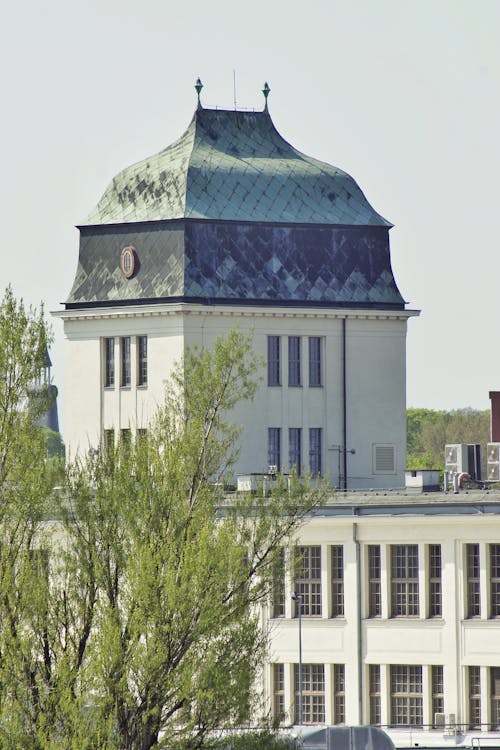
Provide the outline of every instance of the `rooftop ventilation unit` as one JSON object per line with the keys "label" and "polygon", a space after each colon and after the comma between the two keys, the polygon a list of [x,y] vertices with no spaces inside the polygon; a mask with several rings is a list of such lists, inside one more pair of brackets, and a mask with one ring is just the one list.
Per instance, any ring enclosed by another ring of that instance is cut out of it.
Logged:
{"label": "rooftop ventilation unit", "polygon": [[500,481],[500,443],[487,443],[487,477],[488,481]]}
{"label": "rooftop ventilation unit", "polygon": [[479,444],[450,444],[445,446],[445,471],[451,474],[455,474],[468,473],[472,479],[481,480],[481,453]]}

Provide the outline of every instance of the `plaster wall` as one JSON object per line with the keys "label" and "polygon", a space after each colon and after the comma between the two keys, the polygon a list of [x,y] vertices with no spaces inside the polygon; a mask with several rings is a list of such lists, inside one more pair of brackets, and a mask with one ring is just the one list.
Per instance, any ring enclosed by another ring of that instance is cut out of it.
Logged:
{"label": "plaster wall", "polygon": [[[343,318],[346,317],[346,448],[356,452],[347,454],[347,482],[350,487],[402,487],[404,483],[406,423],[405,408],[405,346],[407,313],[377,313],[275,308],[212,307],[184,305],[113,308],[90,311],[68,311],[64,313],[68,370],[66,388],[68,408],[67,440],[72,454],[98,444],[104,430],[145,427],[162,401],[166,382],[174,362],[180,360],[185,346],[212,346],[217,336],[224,335],[237,325],[242,332],[252,334],[254,351],[259,359],[260,388],[253,403],[239,403],[230,418],[241,427],[240,454],[234,473],[266,472],[268,467],[267,427],[280,427],[282,436],[281,451],[282,469],[288,471],[288,428],[302,428],[302,462],[306,469],[309,462],[309,427],[322,429],[322,471],[338,487],[343,469]],[[281,336],[281,387],[267,386],[267,335]],[[308,387],[308,336],[320,336],[322,349],[322,387]],[[287,386],[287,345],[289,336],[301,336],[301,387]],[[119,388],[119,338],[131,336],[132,385],[126,388]],[[136,387],[136,338],[139,334],[148,336],[148,387]],[[376,443],[394,446],[395,470],[384,474],[374,472],[373,447]],[[106,337],[115,337],[115,386],[105,389],[103,370],[103,342]]]}
{"label": "plaster wall", "polygon": [[[302,658],[304,664],[323,663],[327,671],[334,664],[344,664],[346,677],[345,708],[347,725],[369,723],[368,664],[380,665],[386,686],[386,697],[382,702],[382,724],[390,724],[390,665],[420,665],[424,674],[424,723],[432,724],[429,678],[431,665],[442,665],[444,674],[444,713],[457,716],[457,722],[466,724],[468,720],[467,666],[479,666],[485,671],[481,687],[484,710],[489,706],[490,689],[487,668],[500,666],[500,619],[490,617],[489,600],[489,545],[497,543],[500,536],[500,515],[454,517],[448,513],[441,516],[393,515],[388,507],[387,514],[379,517],[329,517],[325,514],[312,519],[301,529],[296,541],[299,545],[320,545],[322,562],[322,615],[313,617],[302,616]],[[419,556],[419,615],[414,617],[391,617],[391,587],[390,550],[392,545],[417,544]],[[265,609],[264,618],[271,636],[270,663],[285,663],[285,675],[293,675],[293,665],[298,663],[298,622],[291,597],[295,586],[288,573],[286,580],[284,617],[267,619],[269,612]],[[465,544],[479,544],[481,564],[481,617],[467,620]],[[342,544],[344,553],[344,617],[331,617],[331,580],[329,576],[329,547]],[[370,619],[368,607],[368,547],[371,543],[380,545],[382,567],[381,582],[382,616]],[[440,544],[442,560],[442,617],[429,617],[429,544]],[[293,705],[292,684],[285,686],[285,705]],[[333,700],[332,694],[325,696],[327,711]],[[356,543],[359,543],[359,571],[356,553]],[[272,685],[272,672],[268,673],[267,684]]]}

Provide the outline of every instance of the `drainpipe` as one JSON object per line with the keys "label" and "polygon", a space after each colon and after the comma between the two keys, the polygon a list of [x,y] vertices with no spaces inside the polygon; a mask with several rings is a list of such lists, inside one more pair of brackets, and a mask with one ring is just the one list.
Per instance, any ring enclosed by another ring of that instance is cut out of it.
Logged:
{"label": "drainpipe", "polygon": [[358,724],[364,725],[363,714],[363,660],[362,615],[361,580],[361,563],[360,544],[357,537],[357,523],[353,522],[353,541],[355,545],[356,553],[356,616],[357,638],[357,661],[358,683]]}
{"label": "drainpipe", "polygon": [[346,324],[347,320],[344,316],[342,320],[342,385],[343,427],[343,489],[347,490],[347,379],[346,374],[347,369],[346,356]]}

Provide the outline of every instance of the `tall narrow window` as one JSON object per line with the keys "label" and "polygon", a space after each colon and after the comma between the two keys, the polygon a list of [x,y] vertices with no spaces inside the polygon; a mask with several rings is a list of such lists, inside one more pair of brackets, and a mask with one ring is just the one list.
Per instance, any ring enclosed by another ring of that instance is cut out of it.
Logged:
{"label": "tall narrow window", "polygon": [[371,725],[381,725],[381,686],[380,665],[371,664],[369,667],[369,707],[370,717],[369,721]]}
{"label": "tall narrow window", "polygon": [[105,387],[113,387],[115,383],[115,338],[105,338],[104,341],[105,371],[104,383]]}
{"label": "tall narrow window", "polygon": [[369,617],[381,617],[381,557],[379,545],[368,545],[368,611]]}
{"label": "tall narrow window", "polygon": [[332,576],[332,617],[344,617],[344,573],[343,546],[339,545],[331,546]]}
{"label": "tall narrow window", "polygon": [[489,550],[490,552],[490,574],[491,616],[493,618],[500,617],[500,544],[490,544]]}
{"label": "tall narrow window", "polygon": [[345,664],[334,664],[334,725],[345,724]]}
{"label": "tall narrow window", "polygon": [[148,341],[146,335],[137,336],[137,386],[146,386],[148,381]]}
{"label": "tall narrow window", "polygon": [[432,718],[433,726],[437,728],[438,725],[435,718],[437,714],[442,714],[444,711],[444,688],[443,665],[433,665],[431,668],[432,690]]}
{"label": "tall narrow window", "polygon": [[481,691],[480,668],[479,666],[469,666],[468,670],[469,704],[469,729],[481,729]]}
{"label": "tall narrow window", "polygon": [[442,617],[442,575],[441,552],[441,544],[433,544],[429,546],[429,617]]}
{"label": "tall narrow window", "polygon": [[496,730],[500,729],[500,667],[491,667],[490,670],[491,698],[491,730]]}
{"label": "tall narrow window", "polygon": [[120,386],[125,387],[130,386],[131,382],[131,341],[130,337],[122,337],[120,340],[120,366],[121,364],[120,373]]}
{"label": "tall narrow window", "polygon": [[309,444],[310,466],[310,471],[313,476],[320,476],[322,472],[321,451],[322,452],[322,428],[309,428]]}
{"label": "tall narrow window", "polygon": [[391,545],[391,613],[393,617],[404,616],[418,616],[419,612],[418,554],[418,545]]}
{"label": "tall narrow window", "polygon": [[285,559],[283,547],[281,548],[278,553],[274,562],[272,578],[271,604],[272,616],[273,618],[285,616]]}
{"label": "tall narrow window", "polygon": [[273,710],[274,718],[278,721],[282,721],[285,715],[285,705],[284,682],[284,664],[275,663],[273,666],[273,687],[274,701]]}
{"label": "tall narrow window", "polygon": [[[295,568],[295,593],[301,596],[300,604],[302,615],[310,616],[317,616],[321,615],[321,546],[300,546],[297,550]],[[295,615],[298,616],[298,607],[297,605]]]}
{"label": "tall narrow window", "polygon": [[298,476],[300,476],[302,463],[301,454],[301,428],[289,428],[289,463],[290,469],[295,468]]}
{"label": "tall narrow window", "polygon": [[407,665],[391,665],[391,724],[395,726],[422,726],[423,720],[422,668],[421,666]]}
{"label": "tall narrow window", "polygon": [[299,336],[290,336],[288,339],[288,386],[301,386],[301,340]]}
{"label": "tall narrow window", "polygon": [[268,357],[268,386],[281,386],[280,346],[280,336],[270,335],[267,337]]}
{"label": "tall narrow window", "polygon": [[281,428],[271,427],[268,430],[268,467],[276,467],[277,472],[281,470]]}
{"label": "tall narrow window", "polygon": [[467,618],[479,617],[481,613],[480,598],[480,559],[479,544],[466,544],[466,562],[467,584]]}
{"label": "tall narrow window", "polygon": [[[324,723],[325,719],[325,689],[324,664],[302,664],[302,720],[303,724],[317,724]],[[299,667],[295,664],[295,721],[298,722],[300,713],[299,712],[300,689],[299,682]]]}
{"label": "tall narrow window", "polygon": [[321,351],[321,337],[309,337],[309,387],[320,387],[322,384]]}

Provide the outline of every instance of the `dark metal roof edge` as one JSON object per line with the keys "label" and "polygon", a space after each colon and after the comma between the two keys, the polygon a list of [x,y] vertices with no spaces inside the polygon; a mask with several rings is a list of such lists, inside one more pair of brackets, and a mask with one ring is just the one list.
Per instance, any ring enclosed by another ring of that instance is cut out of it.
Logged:
{"label": "dark metal roof edge", "polygon": [[392,310],[397,311],[406,309],[404,303],[394,303],[376,304],[369,302],[331,302],[284,300],[225,298],[209,298],[181,296],[174,297],[146,298],[123,300],[104,300],[84,302],[62,302],[66,309],[91,309],[101,307],[115,307],[186,303],[210,306],[220,305],[225,306],[236,305],[250,307],[279,307],[292,308],[307,307],[321,309],[343,309]]}
{"label": "dark metal roof edge", "polygon": [[290,221],[286,222],[238,220],[232,219],[219,219],[187,217],[178,217],[178,218],[128,222],[120,222],[96,224],[78,224],[74,226],[80,231],[90,229],[143,226],[160,225],[166,225],[178,223],[184,223],[188,224],[192,223],[213,224],[245,225],[252,226],[259,225],[277,227],[291,227],[308,228],[312,227],[323,228],[333,228],[357,230],[371,229],[388,231],[396,225],[392,224],[337,224],[306,222],[298,222]]}

